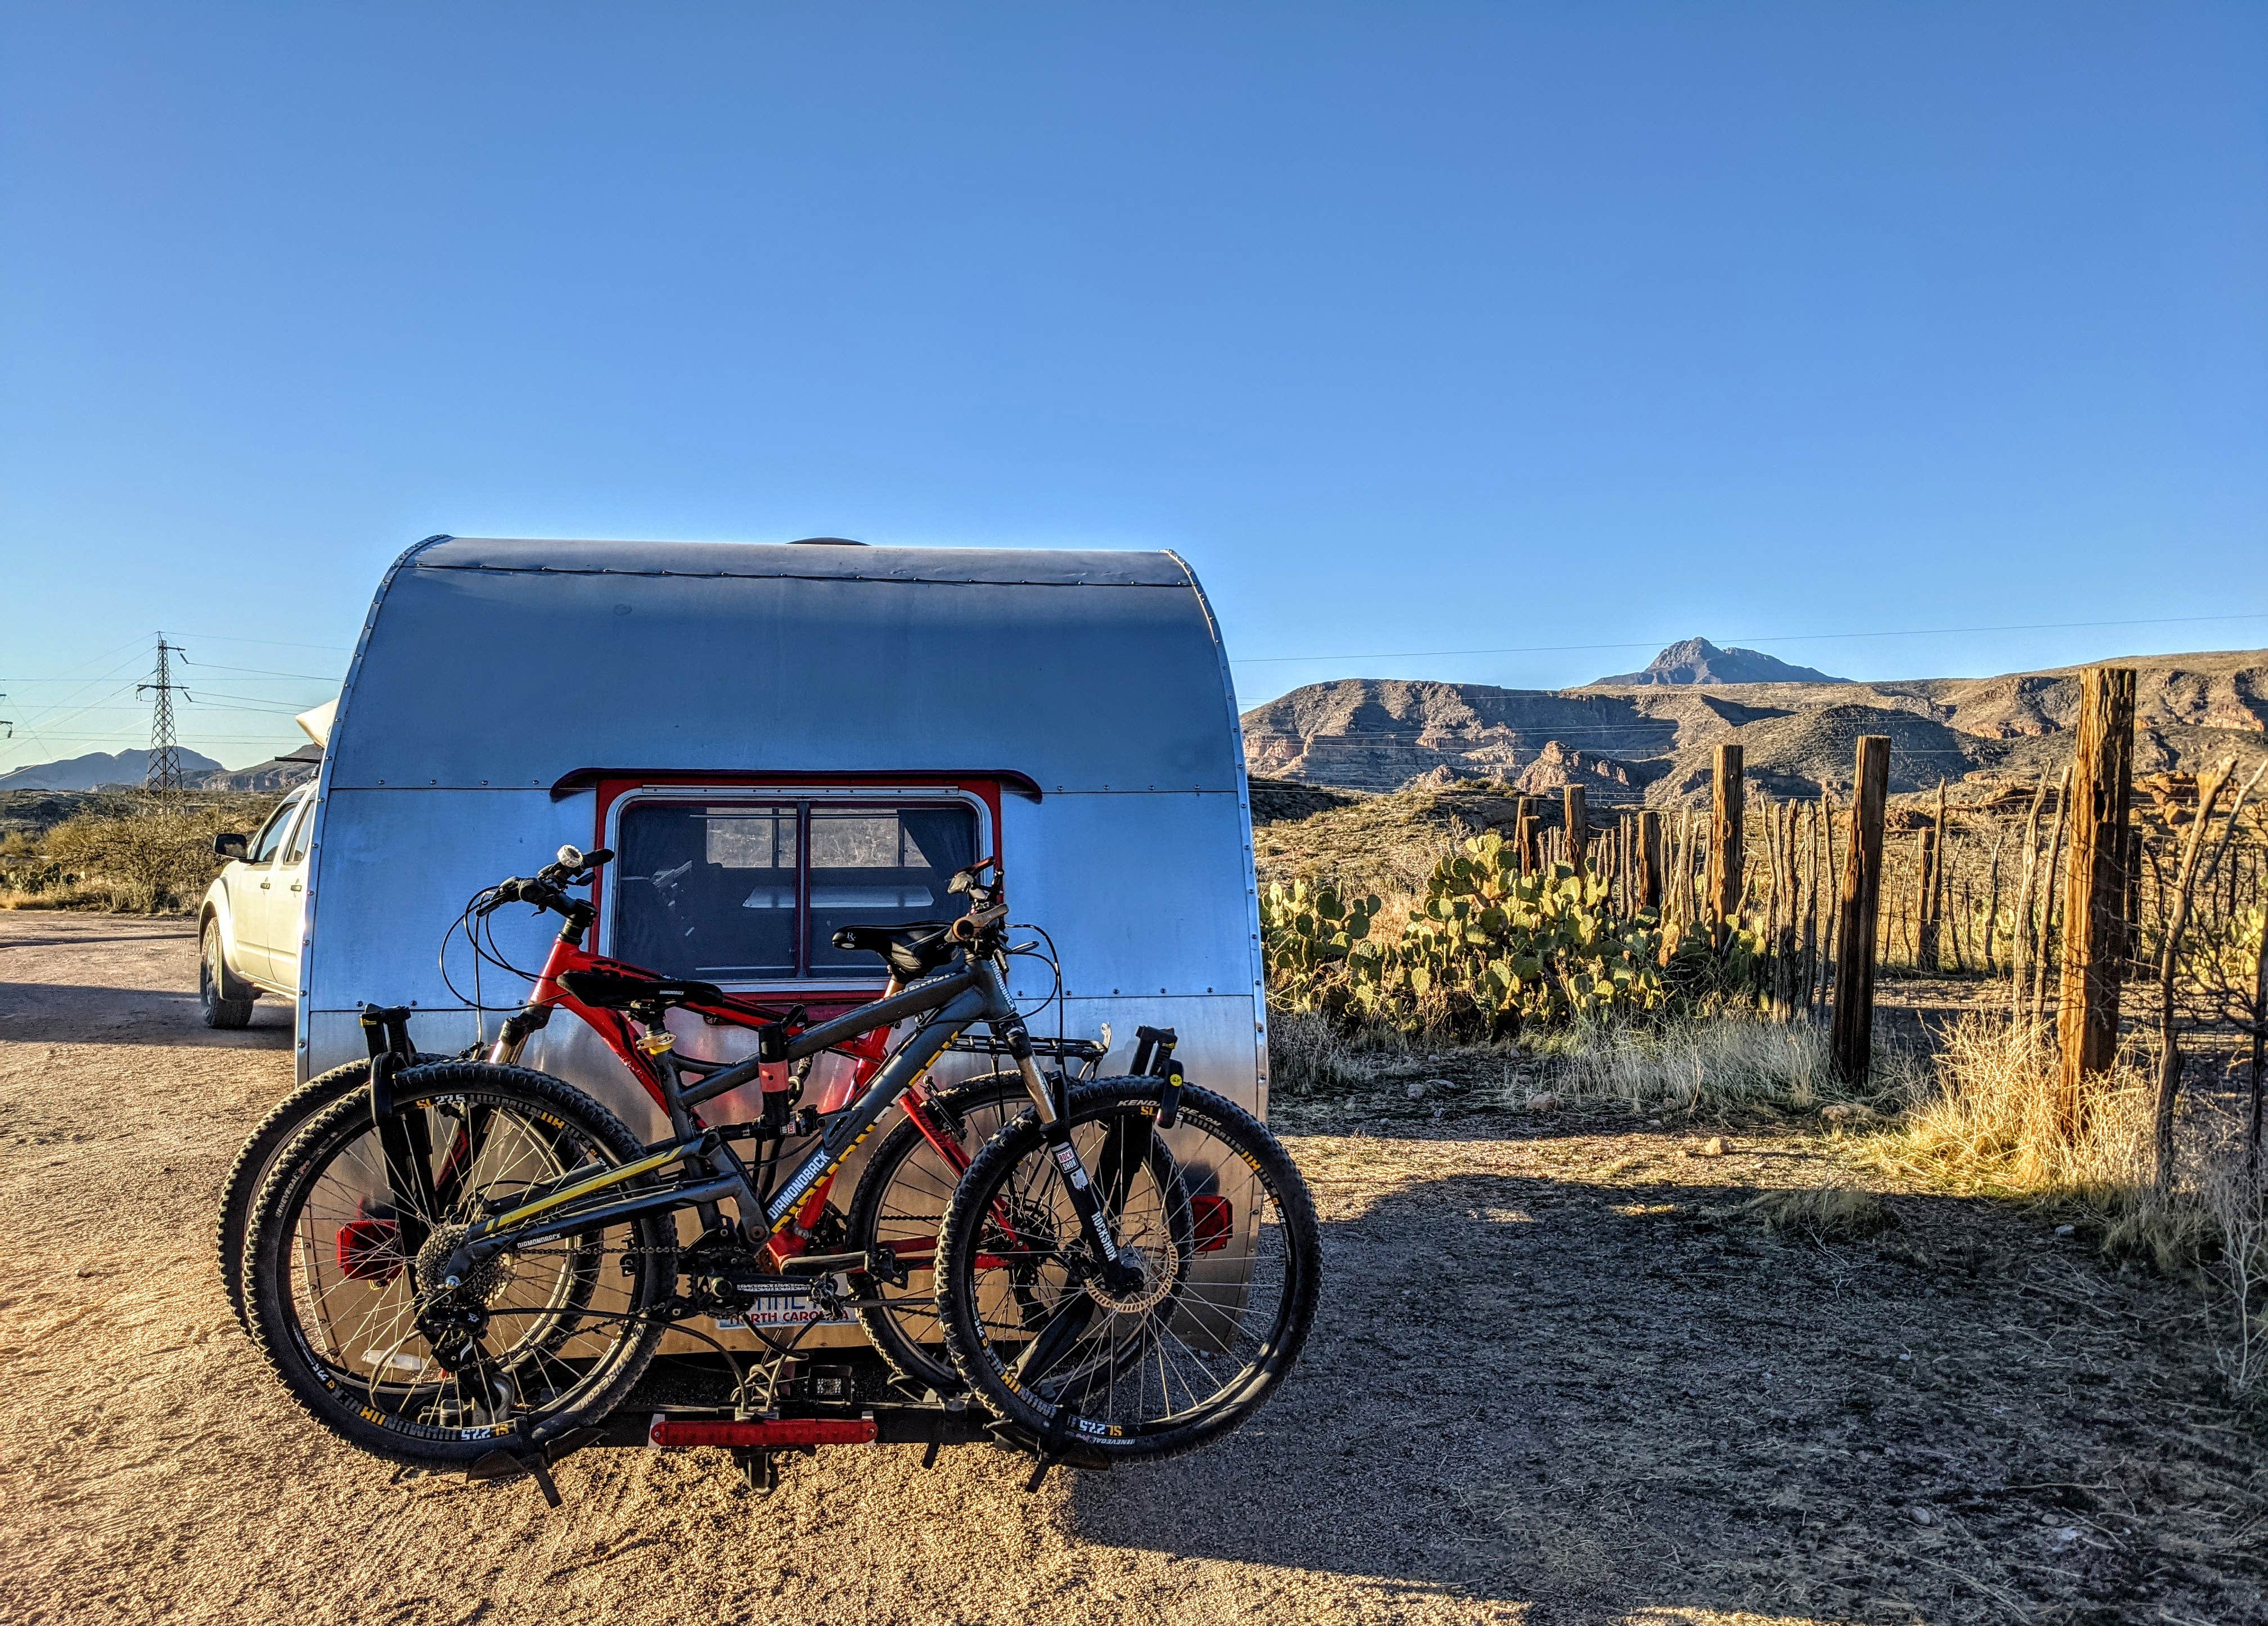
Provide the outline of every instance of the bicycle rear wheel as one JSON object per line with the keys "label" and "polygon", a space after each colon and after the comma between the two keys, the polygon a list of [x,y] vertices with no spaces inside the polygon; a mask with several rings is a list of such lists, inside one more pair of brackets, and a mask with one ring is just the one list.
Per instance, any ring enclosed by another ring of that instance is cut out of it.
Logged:
{"label": "bicycle rear wheel", "polygon": [[620,1221],[498,1253],[455,1288],[437,1277],[471,1222],[515,1206],[527,1193],[637,1159],[644,1149],[621,1121],[568,1084],[538,1073],[471,1061],[406,1069],[393,1080],[394,1113],[374,1123],[367,1094],[345,1097],[318,1115],[281,1155],[252,1215],[245,1281],[254,1341],[296,1400],[321,1423],[362,1448],[399,1460],[468,1462],[511,1440],[542,1441],[600,1419],[626,1393],[650,1358],[675,1280],[675,1234],[669,1214]]}
{"label": "bicycle rear wheel", "polygon": [[1065,1125],[1126,1262],[1139,1267],[1139,1282],[1111,1286],[1088,1252],[1046,1134],[1033,1117],[1010,1123],[976,1156],[947,1208],[939,1245],[939,1317],[961,1376],[999,1416],[1041,1439],[1068,1433],[1114,1457],[1164,1457],[1191,1449],[1233,1430],[1261,1406],[1291,1370],[1312,1322],[1320,1289],[1320,1237],[1310,1196],[1286,1152],[1258,1121],[1221,1096],[1184,1087],[1175,1126],[1159,1130],[1159,1081],[1123,1078],[1074,1089]]}
{"label": "bicycle rear wheel", "polygon": [[[873,1153],[856,1188],[847,1216],[848,1246],[854,1250],[889,1245],[907,1274],[906,1284],[873,1282],[858,1314],[864,1331],[895,1373],[910,1384],[945,1396],[961,1393],[963,1385],[945,1351],[936,1311],[934,1261],[942,1216],[960,1176],[909,1118],[902,1118]],[[956,1137],[967,1159],[1031,1103],[1020,1074],[996,1072],[932,1094],[932,1114]]]}

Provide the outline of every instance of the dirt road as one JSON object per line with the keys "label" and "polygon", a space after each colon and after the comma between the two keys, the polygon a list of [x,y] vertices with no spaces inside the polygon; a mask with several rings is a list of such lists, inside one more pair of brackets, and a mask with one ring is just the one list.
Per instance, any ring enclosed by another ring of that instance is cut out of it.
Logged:
{"label": "dirt road", "polygon": [[234,1036],[194,1024],[195,942],[181,922],[0,913],[0,1621],[47,1622],[2234,1622],[2262,1620],[2268,1455],[2210,1399],[2208,1370],[2167,1330],[2196,1306],[2178,1290],[2115,1277],[2039,1220],[1893,1193],[1901,1226],[1867,1245],[1789,1243],[1705,1213],[1753,1188],[1821,1184],[1842,1171],[1817,1139],[1737,1137],[1730,1157],[1684,1157],[1675,1134],[1634,1123],[1547,1126],[1409,1105],[1396,1083],[1354,1122],[1283,1120],[1320,1197],[1329,1245],[1325,1309],[1300,1376],[1258,1423],[1220,1448],[1161,1466],[1021,1489],[1024,1463],[974,1447],[923,1473],[916,1448],[833,1448],[794,1465],[769,1500],[741,1491],[722,1452],[587,1452],[562,1467],[565,1510],[548,1513],[533,1488],[401,1474],[318,1433],[276,1391],[226,1312],[207,1256],[211,1203],[238,1140],[291,1075],[281,1012]]}

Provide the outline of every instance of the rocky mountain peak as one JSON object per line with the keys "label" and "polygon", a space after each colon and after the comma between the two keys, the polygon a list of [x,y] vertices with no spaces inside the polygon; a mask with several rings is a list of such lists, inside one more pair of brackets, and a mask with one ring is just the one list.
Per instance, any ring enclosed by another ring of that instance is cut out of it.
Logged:
{"label": "rocky mountain peak", "polygon": [[1641,671],[1599,678],[1591,686],[1707,685],[1773,683],[1837,684],[1847,682],[1810,668],[1794,665],[1762,653],[1735,647],[1720,647],[1697,636],[1668,646]]}

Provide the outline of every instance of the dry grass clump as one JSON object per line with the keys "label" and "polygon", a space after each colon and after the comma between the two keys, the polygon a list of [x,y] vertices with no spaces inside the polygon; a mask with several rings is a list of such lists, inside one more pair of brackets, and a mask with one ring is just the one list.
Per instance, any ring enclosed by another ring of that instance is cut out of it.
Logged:
{"label": "dry grass clump", "polygon": [[2096,1095],[2080,1135],[2065,1136],[2055,1117],[2058,1061],[2053,1032],[2036,1024],[2010,1023],[1971,1013],[1944,1033],[1933,1075],[1918,1080],[1903,1127],[1877,1149],[1878,1158],[1889,1165],[1964,1187],[2017,1195],[2074,1197],[2122,1208],[2151,1183],[2153,1127],[2151,1088],[2136,1057],[2123,1054]]}
{"label": "dry grass clump", "polygon": [[1403,1053],[1407,1046],[1395,1030],[1371,1024],[1349,1031],[1320,1012],[1288,1010],[1271,1007],[1269,1016],[1268,1041],[1270,1090],[1294,1096],[1353,1086],[1368,1081],[1376,1065],[1388,1054]]}
{"label": "dry grass clump", "polygon": [[1831,1185],[1822,1188],[1770,1191],[1727,1209],[1713,1211],[1712,1217],[1754,1221],[1769,1232],[1792,1233],[1823,1242],[1860,1240],[1896,1225],[1896,1215],[1875,1195],[1849,1185]]}
{"label": "dry grass clump", "polygon": [[2219,1364],[2233,1399],[2249,1408],[2268,1408],[2268,1191],[2245,1170],[2239,1126],[2203,1105],[2187,1120],[2184,1154],[2170,1184],[2156,1182],[2153,1087],[2139,1058],[2123,1053],[2095,1097],[2080,1134],[2066,1137],[2053,1115],[2058,1058],[2051,1032],[1971,1015],[1947,1033],[1933,1087],[1918,1093],[1904,1123],[1877,1141],[1874,1155],[1884,1166],[1973,1190],[2028,1199],[2090,1217],[2106,1255],[2144,1262],[2163,1274],[2191,1278],[2206,1290]]}
{"label": "dry grass clump", "polygon": [[1748,1106],[1805,1111],[1850,1092],[1833,1078],[1825,1034],[1812,1024],[1777,1024],[1727,1015],[1630,1025],[1579,1024],[1552,1046],[1562,1057],[1550,1088],[1566,1101],[1616,1104],[1646,1112]]}

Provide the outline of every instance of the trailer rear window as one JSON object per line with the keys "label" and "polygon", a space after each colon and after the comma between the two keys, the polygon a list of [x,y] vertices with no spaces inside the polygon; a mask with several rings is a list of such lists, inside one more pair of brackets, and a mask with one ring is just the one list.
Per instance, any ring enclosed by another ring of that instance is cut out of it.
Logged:
{"label": "trailer rear window", "polygon": [[838,952],[831,935],[843,925],[950,918],[958,909],[945,890],[952,873],[974,861],[977,851],[976,815],[967,804],[638,800],[624,807],[617,822],[614,954],[666,975],[727,982],[810,979],[864,981],[881,975],[873,956]]}

